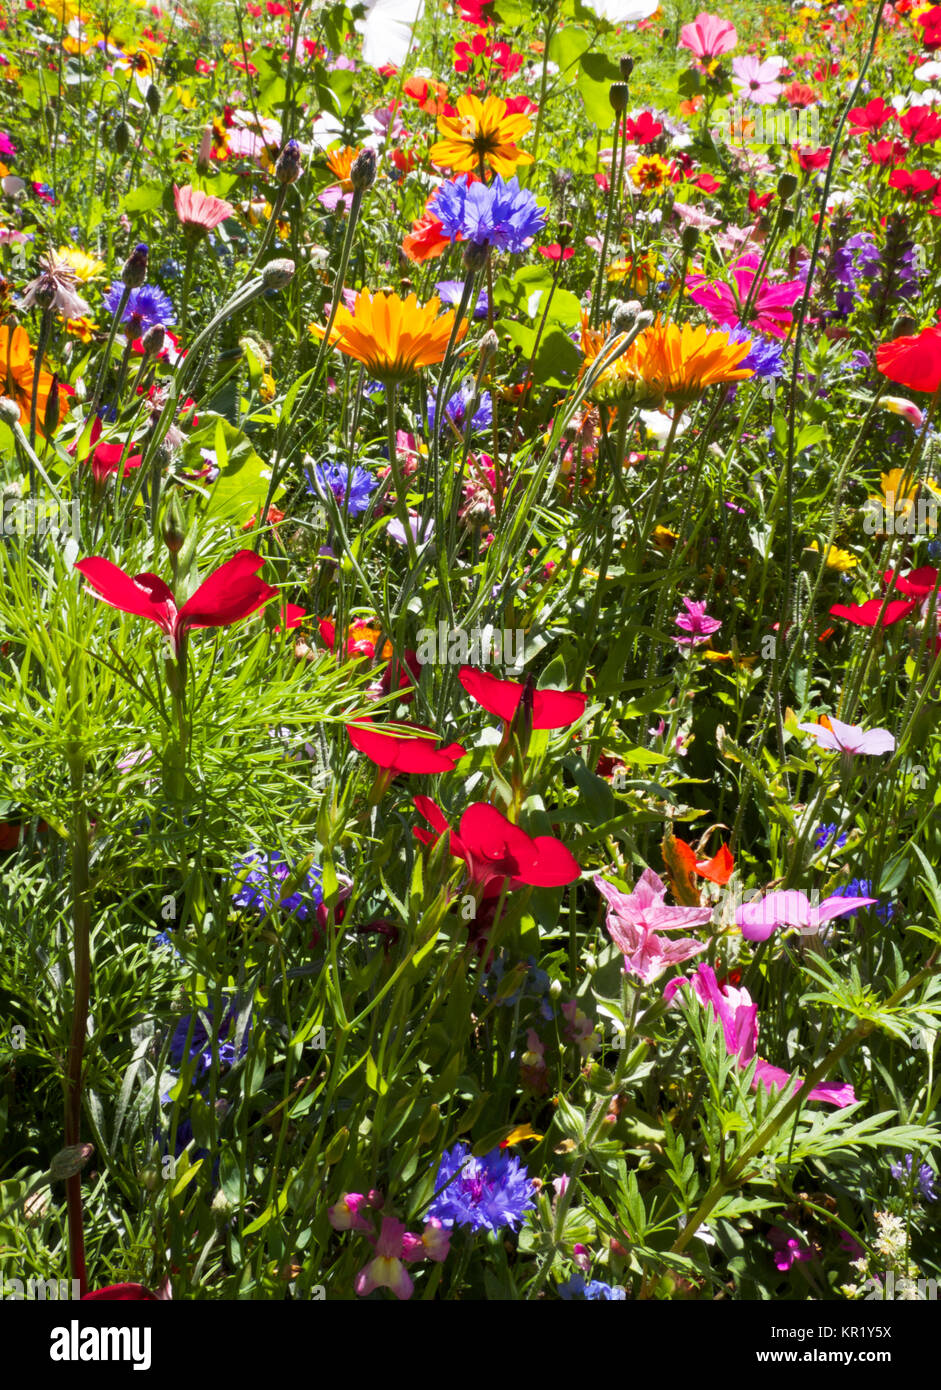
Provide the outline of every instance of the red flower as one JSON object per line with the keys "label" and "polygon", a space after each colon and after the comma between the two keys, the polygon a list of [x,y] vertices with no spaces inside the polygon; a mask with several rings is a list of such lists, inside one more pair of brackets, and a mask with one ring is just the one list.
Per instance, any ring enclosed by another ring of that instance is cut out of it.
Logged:
{"label": "red flower", "polygon": [[526,96],[522,94],[511,98],[506,99],[505,104],[506,109],[505,114],[510,115],[522,114],[529,115],[538,111],[538,104]]}
{"label": "red flower", "polygon": [[901,164],[907,157],[907,150],[904,144],[896,140],[884,139],[876,143],[869,143],[867,147],[871,161],[877,165],[890,164]]}
{"label": "red flower", "polygon": [[925,29],[924,45],[929,51],[941,47],[941,6],[935,6],[918,17],[917,23]]}
{"label": "red flower", "polygon": [[882,126],[892,120],[896,115],[895,109],[879,97],[872,100],[864,106],[852,108],[849,113],[850,128],[849,132],[851,135],[880,130]]}
{"label": "red flower", "polygon": [[[458,672],[460,682],[469,695],[486,710],[509,723],[514,717],[520,704],[525,687],[522,683],[501,679],[487,672],[464,665]],[[533,729],[544,730],[567,728],[583,715],[588,696],[575,691],[535,690],[533,694]]]}
{"label": "red flower", "polygon": [[783,99],[786,106],[791,107],[806,108],[815,104],[818,100],[818,95],[810,85],[800,83],[794,83],[783,89]]}
{"label": "red flower", "polygon": [[537,248],[538,252],[547,259],[554,261],[565,261],[571,259],[574,255],[574,248],[568,246],[563,249],[559,243],[551,243],[546,246]]}
{"label": "red flower", "polygon": [[102,600],[120,611],[143,617],[156,623],[172,640],[178,655],[186,632],[190,628],[226,627],[249,616],[278,594],[278,590],[262,581],[256,573],[264,566],[264,558],[248,550],[241,550],[210,575],[178,611],[172,591],[159,576],[146,572],[132,577],[104,557],[92,557],[76,562],[75,566]]}
{"label": "red flower", "polygon": [[560,887],[573,882],[581,875],[580,867],[565,845],[554,837],[544,836],[531,837],[488,803],[472,803],[462,815],[458,834],[451,830],[441,809],[429,798],[420,796],[413,799],[416,807],[437,833],[415,827],[414,834],[424,844],[435,844],[441,834],[448,833],[451,854],[466,861],[470,881],[483,886],[483,897],[499,896],[507,879],[509,891],[524,886]]}
{"label": "red flower", "polygon": [[899,124],[904,134],[915,144],[932,143],[941,136],[941,119],[929,106],[919,106],[911,108],[899,117]]}
{"label": "red flower", "polygon": [[439,219],[426,212],[414,222],[412,232],[404,237],[402,244],[402,251],[409,260],[419,263],[441,256],[450,243],[450,239],[443,234],[443,225]]}
{"label": "red flower", "polygon": [[727,845],[723,844],[715,856],[705,861],[697,861],[692,846],[675,837],[672,843],[681,862],[691,875],[695,874],[719,885],[726,885],[734,869],[735,861]]}
{"label": "red flower", "polygon": [[157,1296],[143,1286],[137,1283],[122,1283],[106,1287],[83,1294],[81,1301],[158,1301]]}
{"label": "red flower", "polygon": [[797,147],[795,151],[800,168],[805,172],[809,172],[820,169],[826,166],[830,160],[831,148],[827,147],[814,150]]}
{"label": "red flower", "polygon": [[456,72],[465,73],[470,69],[477,57],[482,57],[490,52],[490,47],[487,39],[483,34],[479,33],[474,35],[470,42],[457,42],[454,47],[455,56],[454,67]]}
{"label": "red flower", "polygon": [[749,190],[748,199],[749,211],[754,214],[761,212],[769,206],[774,197],[774,193],[770,192],[760,197],[757,194],[756,190],[753,188]]}
{"label": "red flower", "polygon": [[[439,749],[429,739],[408,737],[361,726],[373,722],[369,716],[362,716],[358,725],[346,724],[346,729],[353,747],[382,769],[396,773],[409,773],[422,774],[452,771],[467,751],[459,744],[453,743]],[[385,729],[411,730],[425,727],[401,723],[385,725]]]}
{"label": "red flower", "polygon": [[864,627],[889,626],[908,616],[918,606],[914,601],[906,602],[899,600],[894,600],[887,603],[880,623],[879,616],[883,609],[883,599],[873,598],[860,605],[834,605],[828,610],[831,616],[843,618],[855,625]]}
{"label": "red flower", "polygon": [[641,145],[651,144],[664,131],[661,123],[655,120],[651,112],[644,110],[636,120],[629,118],[624,121],[624,129],[626,137],[630,142]]}
{"label": "red flower", "polygon": [[720,181],[706,171],[695,182],[695,186],[709,194],[716,192],[722,186]]}
{"label": "red flower", "polygon": [[918,335],[900,337],[877,347],[876,356],[877,370],[890,380],[904,386],[908,389],[934,393],[941,385],[941,328],[934,326],[922,330]]}
{"label": "red flower", "polygon": [[458,6],[460,10],[460,17],[463,22],[485,27],[493,22],[492,17],[484,11],[493,0],[458,0]]}
{"label": "red flower", "polygon": [[910,571],[905,577],[892,570],[885,571],[883,577],[885,583],[890,589],[894,587],[898,592],[913,598],[925,599],[938,587],[939,570],[929,565]]}
{"label": "red flower", "polygon": [[890,187],[898,189],[905,195],[912,198],[932,198],[939,188],[939,179],[926,169],[918,169],[910,172],[902,169],[895,169],[890,175],[888,183]]}

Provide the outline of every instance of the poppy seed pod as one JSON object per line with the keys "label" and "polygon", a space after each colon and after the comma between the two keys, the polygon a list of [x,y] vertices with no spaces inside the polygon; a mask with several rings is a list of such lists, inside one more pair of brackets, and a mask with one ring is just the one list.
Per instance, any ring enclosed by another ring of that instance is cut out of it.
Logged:
{"label": "poppy seed pod", "polygon": [[364,148],[351,163],[349,178],[354,191],[364,191],[371,187],[376,178],[377,159],[375,151],[369,148]]}
{"label": "poppy seed pod", "polygon": [[629,81],[633,71],[635,64],[634,58],[628,55],[622,55],[619,60],[619,66],[621,78],[625,82]]}
{"label": "poppy seed pod", "polygon": [[265,290],[279,290],[284,288],[289,284],[295,273],[295,264],[292,260],[284,258],[271,261],[262,269],[262,278]]}
{"label": "poppy seed pod", "polygon": [[123,284],[131,289],[140,287],[146,279],[148,262],[148,246],[143,243],[139,243],[125,263],[121,277]]}
{"label": "poppy seed pod", "polygon": [[113,141],[114,147],[118,153],[122,154],[126,152],[130,143],[132,132],[131,126],[126,120],[121,119],[115,127],[113,134]]}
{"label": "poppy seed pod", "polygon": [[796,176],[789,172],[784,172],[780,177],[777,184],[777,191],[780,198],[786,200],[792,197],[798,186],[798,181]]}
{"label": "poppy seed pod", "polygon": [[616,82],[611,84],[609,91],[609,101],[614,111],[619,115],[625,110],[629,99],[629,90],[628,85],[624,82]]}

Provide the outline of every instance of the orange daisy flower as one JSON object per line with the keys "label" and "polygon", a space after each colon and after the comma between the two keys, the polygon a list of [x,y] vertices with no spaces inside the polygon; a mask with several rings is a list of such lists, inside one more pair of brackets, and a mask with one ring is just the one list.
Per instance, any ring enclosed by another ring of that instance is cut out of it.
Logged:
{"label": "orange daisy flower", "polygon": [[531,124],[528,116],[522,113],[507,114],[507,102],[491,94],[482,102],[474,95],[468,94],[458,99],[456,116],[438,116],[438,129],[444,137],[432,146],[429,157],[432,163],[456,173],[467,172],[480,172],[482,163],[505,178],[512,175],[518,165],[533,163],[533,156],[519,149],[515,142],[530,130]]}
{"label": "orange daisy flower", "polygon": [[[726,332],[714,330],[705,325],[695,326],[662,321],[659,317],[603,372],[588,394],[595,401],[639,406],[662,405],[667,399],[678,405],[685,405],[700,397],[709,386],[749,379],[754,371],[740,365],[751,349],[751,341],[732,342]],[[596,358],[605,337],[583,326],[582,342],[585,359],[583,370]]]}
{"label": "orange daisy flower", "polygon": [[352,164],[361,151],[359,147],[352,147],[344,146],[342,149],[330,152],[326,156],[326,164],[330,171],[336,178],[344,193],[352,192],[352,183],[350,177],[350,172]]}
{"label": "orange daisy flower", "polygon": [[669,183],[670,165],[659,156],[641,156],[631,168],[630,173],[632,181],[637,188],[645,192],[659,192]]}
{"label": "orange daisy flower", "polygon": [[[16,402],[20,410],[20,424],[28,429],[35,372],[35,367],[31,344],[26,330],[19,325],[12,329],[3,324],[0,328],[0,394]],[[42,371],[39,375],[39,387],[37,397],[37,430],[41,433],[47,405],[53,382],[52,374]]]}
{"label": "orange daisy flower", "polygon": [[[353,312],[342,305],[338,307],[331,335],[331,345],[363,364],[372,376],[386,384],[392,384],[409,379],[424,367],[437,364],[443,360],[455,318],[454,310],[437,317],[441,301],[436,297],[420,306],[414,293],[403,301],[397,294],[362,290],[357,295]],[[310,330],[321,340],[326,329],[313,323]],[[465,320],[457,331],[457,342],[462,339],[468,329]]]}

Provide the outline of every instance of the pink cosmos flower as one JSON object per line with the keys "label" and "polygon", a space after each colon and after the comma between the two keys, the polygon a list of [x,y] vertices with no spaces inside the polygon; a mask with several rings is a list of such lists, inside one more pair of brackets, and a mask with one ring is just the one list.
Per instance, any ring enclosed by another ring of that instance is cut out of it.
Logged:
{"label": "pink cosmos flower", "polygon": [[713,909],[665,904],[666,886],[652,870],[647,867],[630,894],[623,893],[597,874],[592,878],[595,885],[608,904],[606,923],[611,938],[625,956],[624,972],[636,975],[645,985],[655,980],[669,967],[702,952],[707,944],[689,937],[671,941],[657,933],[704,925],[711,919]]}
{"label": "pink cosmos flower", "polygon": [[[757,254],[749,253],[738,258],[730,268],[734,286],[718,281],[710,281],[702,274],[687,275],[687,285],[692,299],[703,307],[719,326],[734,326],[739,323],[760,263]],[[804,281],[799,279],[776,284],[764,281],[751,299],[750,320],[758,331],[779,339],[785,339],[793,317],[790,310],[804,292]]]}
{"label": "pink cosmos flower", "polygon": [[[729,985],[719,986],[714,972],[709,966],[701,964],[692,979],[681,978],[670,981],[664,991],[664,998],[669,1004],[681,987],[690,987],[702,1005],[710,1008],[721,1023],[727,1052],[737,1058],[740,1069],[746,1069],[755,1058],[758,1033],[757,1008],[747,991]],[[804,1080],[758,1058],[752,1085],[753,1089],[762,1083],[767,1089],[789,1087],[792,1094],[803,1086]],[[856,1102],[853,1086],[845,1084],[826,1083],[812,1089],[804,1099],[824,1101],[841,1108]]]}
{"label": "pink cosmos flower", "polygon": [[678,47],[691,51],[702,63],[729,51],[738,43],[737,31],[732,23],[717,16],[702,11],[694,21],[683,26],[680,32]]}
{"label": "pink cosmos flower", "polygon": [[414,1287],[403,1262],[408,1256],[405,1245],[406,1226],[394,1217],[383,1217],[379,1238],[371,1237],[376,1255],[360,1271],[353,1282],[356,1294],[363,1297],[379,1287],[388,1287],[401,1301],[410,1298]]}
{"label": "pink cosmos flower", "polygon": [[779,58],[769,58],[763,62],[753,55],[746,55],[735,58],[732,63],[733,84],[742,94],[744,98],[756,104],[766,104],[775,102],[783,89],[782,85],[776,80],[783,64],[783,60]]}
{"label": "pink cosmos flower", "polygon": [[862,727],[848,724],[828,715],[826,724],[813,723],[799,724],[799,729],[808,733],[815,738],[819,747],[826,750],[858,754],[876,755],[894,751],[897,742],[888,729],[880,728],[864,731]]}
{"label": "pink cosmos flower", "polygon": [[860,907],[874,905],[878,899],[843,896],[834,894],[813,905],[804,892],[797,890],[779,890],[747,903],[736,912],[736,920],[745,938],[754,941],[763,941],[769,938],[777,926],[788,926],[796,929],[803,935],[815,935],[825,923],[837,917],[857,911]]}
{"label": "pink cosmos flower", "polygon": [[706,601],[696,602],[683,597],[682,601],[687,611],[678,615],[674,623],[690,635],[683,637],[676,637],[672,639],[677,645],[697,646],[708,640],[709,636],[720,629],[722,622],[706,614]]}
{"label": "pink cosmos flower", "polygon": [[16,153],[16,148],[9,136],[5,131],[0,130],[0,156],[7,157],[13,157]]}
{"label": "pink cosmos flower", "polygon": [[177,216],[184,229],[193,229],[195,233],[201,236],[216,228],[225,220],[234,215],[235,209],[230,203],[213,195],[207,194],[193,187],[180,188],[174,185],[174,200]]}

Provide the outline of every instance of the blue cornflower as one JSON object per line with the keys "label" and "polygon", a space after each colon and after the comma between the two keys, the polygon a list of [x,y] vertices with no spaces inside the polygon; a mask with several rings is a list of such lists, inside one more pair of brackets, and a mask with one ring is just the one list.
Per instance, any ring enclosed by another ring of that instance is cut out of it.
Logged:
{"label": "blue cornflower", "polygon": [[[933,1202],[938,1200],[938,1193],[935,1187],[936,1175],[928,1163],[921,1163],[917,1171],[917,1184],[920,1194],[926,1201]],[[913,1154],[906,1154],[904,1163],[892,1163],[890,1169],[892,1176],[898,1180],[903,1180],[907,1186],[911,1181],[913,1164]]]}
{"label": "blue cornflower", "polygon": [[574,1273],[566,1283],[559,1286],[558,1291],[561,1299],[568,1301],[578,1300],[595,1301],[626,1301],[626,1291],[623,1287],[610,1285],[598,1280],[586,1281],[581,1273]]}
{"label": "blue cornflower", "polygon": [[[445,417],[451,420],[462,435],[466,426],[467,411],[474,398],[475,386],[474,381],[466,381],[448,401],[444,410]],[[482,392],[475,412],[471,417],[472,432],[487,429],[492,423],[492,399],[489,392]],[[434,432],[435,422],[435,397],[433,393],[428,394],[428,424],[430,432]]]}
{"label": "blue cornflower", "polygon": [[[171,1070],[178,1071],[182,1068],[188,1035],[189,1039],[188,1058],[196,1063],[194,1078],[198,1081],[210,1071],[215,1054],[221,1066],[231,1066],[247,1052],[251,1020],[247,1021],[241,1036],[237,1041],[232,1035],[238,1019],[239,1010],[236,1001],[228,1001],[219,1027],[217,1040],[212,1041],[214,1010],[211,1002],[195,1014],[186,1014],[177,1024],[172,1035],[169,1052],[169,1063]],[[190,1037],[191,1019],[193,1032]]]}
{"label": "blue cornflower", "polygon": [[[156,286],[145,284],[131,290],[122,317],[122,322],[126,322],[133,318],[139,318],[142,331],[159,322],[165,326],[177,322],[172,302],[164,292]],[[114,281],[110,290],[104,300],[105,306],[112,315],[117,312],[125,287],[121,281]]]}
{"label": "blue cornflower", "polygon": [[453,241],[459,237],[466,241],[518,254],[528,247],[547,222],[546,213],[529,190],[521,189],[515,176],[506,182],[497,174],[489,185],[478,182],[469,186],[463,177],[440,185],[429,204],[429,212],[440,220],[444,235]]}
{"label": "blue cornflower", "polygon": [[309,491],[323,498],[327,489],[332,493],[341,508],[346,506],[351,517],[361,515],[368,508],[371,496],[378,485],[375,479],[364,469],[358,466],[351,468],[344,464],[325,463],[314,466],[312,471],[307,473],[310,483]]}
{"label": "blue cornflower", "polygon": [[[871,897],[875,895],[870,891],[870,884],[868,880],[853,879],[848,883],[835,889],[832,896],[863,897]],[[888,921],[894,916],[895,905],[890,902],[875,905],[867,910],[872,911],[884,921]],[[845,914],[846,918],[850,919],[856,915],[856,911]]]}
{"label": "blue cornflower", "polygon": [[818,825],[815,841],[815,848],[822,851],[836,835],[835,841],[829,845],[830,849],[840,849],[847,843],[848,833],[844,832],[837,835],[838,826],[834,823]]}
{"label": "blue cornflower", "polygon": [[534,1186],[520,1160],[496,1149],[482,1157],[470,1157],[470,1146],[460,1142],[442,1156],[435,1182],[436,1195],[427,1211],[427,1219],[436,1218],[446,1226],[468,1226],[474,1231],[486,1229],[496,1232],[508,1226],[515,1230],[522,1222],[526,1213],[535,1207]]}
{"label": "blue cornflower", "polygon": [[784,374],[782,345],[741,326],[737,326],[729,332],[729,342],[740,343],[751,340],[751,348],[739,366],[753,371],[755,378],[764,379],[778,378]]}
{"label": "blue cornflower", "polygon": [[277,850],[266,855],[254,848],[246,856],[236,861],[232,872],[240,878],[243,870],[248,869],[238,888],[232,895],[232,901],[235,906],[252,909],[263,917],[275,908],[285,915],[293,914],[299,920],[306,920],[323,902],[322,873],[318,865],[311,865],[306,876],[306,883],[285,898],[281,897],[285,883],[296,872]]}
{"label": "blue cornflower", "polygon": [[[443,280],[436,282],[435,289],[442,304],[455,307],[459,305],[463,294],[464,282],[460,280]],[[489,299],[486,289],[480,289],[472,317],[477,320],[481,320],[487,317],[489,309]]]}

